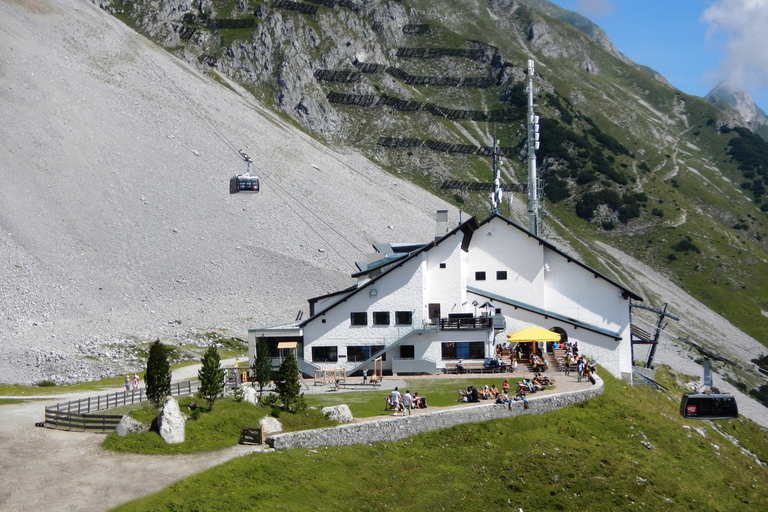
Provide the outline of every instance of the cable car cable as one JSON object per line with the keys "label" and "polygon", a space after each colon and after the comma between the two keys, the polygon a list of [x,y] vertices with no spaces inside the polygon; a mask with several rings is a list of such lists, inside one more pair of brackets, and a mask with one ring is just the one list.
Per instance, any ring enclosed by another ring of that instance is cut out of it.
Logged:
{"label": "cable car cable", "polygon": [[[137,57],[141,58],[143,53],[144,60],[150,64],[151,71],[162,81],[166,82],[170,91],[184,102],[193,114],[209,126],[219,139],[231,150],[243,159],[242,150],[235,146],[227,136],[212,123],[204,111],[181,91],[164,71],[137,42],[132,39],[132,34],[123,26],[122,35],[133,48]],[[267,175],[263,177],[269,179],[273,184],[297,203],[303,206],[320,222],[363,255],[366,254],[341,233],[310,209],[297,200],[273,179]],[[338,255],[346,265],[348,262],[335,248],[333,244],[328,242],[314,227],[311,223],[300,214],[284,197],[276,193],[298,217],[308,225],[310,229]],[[113,23],[108,23],[111,29],[119,34]],[[122,25],[122,21],[114,20],[118,24]]]}

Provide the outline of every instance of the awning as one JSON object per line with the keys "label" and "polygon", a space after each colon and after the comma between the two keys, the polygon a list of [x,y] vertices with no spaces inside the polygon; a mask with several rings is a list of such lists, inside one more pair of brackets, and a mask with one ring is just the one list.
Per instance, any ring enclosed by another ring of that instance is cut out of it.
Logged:
{"label": "awning", "polygon": [[279,342],[277,348],[280,349],[297,349],[298,345],[298,342],[293,341],[295,342]]}
{"label": "awning", "polygon": [[507,335],[508,342],[552,342],[561,340],[561,334],[538,327],[530,327]]}

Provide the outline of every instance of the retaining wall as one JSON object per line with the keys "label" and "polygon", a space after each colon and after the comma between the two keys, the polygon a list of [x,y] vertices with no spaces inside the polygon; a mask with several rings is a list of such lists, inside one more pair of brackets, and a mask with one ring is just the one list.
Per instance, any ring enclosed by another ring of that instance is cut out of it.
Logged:
{"label": "retaining wall", "polygon": [[451,427],[462,424],[514,417],[526,414],[543,414],[599,396],[603,393],[603,381],[596,376],[597,383],[584,390],[541,396],[529,395],[529,409],[525,410],[522,402],[513,402],[511,411],[506,405],[488,404],[481,404],[431,412],[421,412],[415,415],[391,417],[358,423],[346,424],[336,427],[280,434],[267,437],[266,443],[276,449],[305,448],[314,448],[326,446],[342,446],[380,442],[392,442],[422,433]]}

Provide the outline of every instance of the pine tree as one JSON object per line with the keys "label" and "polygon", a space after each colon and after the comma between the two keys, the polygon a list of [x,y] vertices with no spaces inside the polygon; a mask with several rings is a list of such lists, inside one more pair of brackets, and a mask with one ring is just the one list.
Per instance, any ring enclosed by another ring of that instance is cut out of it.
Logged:
{"label": "pine tree", "polygon": [[272,376],[272,359],[270,356],[268,343],[266,337],[262,335],[257,341],[256,352],[256,359],[254,365],[255,378],[259,385],[259,397],[262,398],[263,388],[267,386],[271,380]]}
{"label": "pine tree", "polygon": [[167,356],[167,348],[157,339],[150,347],[146,371],[144,377],[147,395],[148,398],[155,407],[159,407],[163,402],[166,396],[171,395],[171,374],[170,367]]}
{"label": "pine tree", "polygon": [[222,371],[220,367],[220,356],[215,346],[210,346],[206,351],[201,359],[202,367],[198,372],[198,377],[200,381],[200,387],[198,391],[198,396],[208,401],[209,411],[212,410],[213,405],[218,396],[222,393],[224,387]]}
{"label": "pine tree", "polygon": [[298,365],[293,352],[289,351],[279,369],[276,384],[277,391],[281,401],[286,410],[293,412],[301,408],[303,401],[303,395],[300,395],[300,385],[298,369]]}

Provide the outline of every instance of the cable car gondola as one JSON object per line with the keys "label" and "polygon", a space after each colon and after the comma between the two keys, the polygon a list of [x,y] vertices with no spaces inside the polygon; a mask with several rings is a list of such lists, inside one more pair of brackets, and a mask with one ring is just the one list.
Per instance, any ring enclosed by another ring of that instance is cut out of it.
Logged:
{"label": "cable car gondola", "polygon": [[259,179],[257,176],[245,175],[238,175],[230,179],[230,194],[242,192],[259,192]]}
{"label": "cable car gondola", "polygon": [[680,412],[683,417],[689,419],[708,419],[713,420],[738,418],[738,407],[734,396],[725,394],[711,394],[685,393],[682,398],[680,406]]}
{"label": "cable car gondola", "polygon": [[252,162],[253,162],[251,158],[241,150],[239,152],[247,164],[247,170],[245,174],[237,175],[230,179],[230,194],[233,194],[241,192],[259,192],[260,188],[259,177],[251,174]]}

